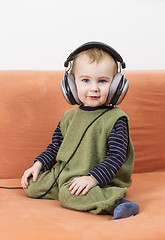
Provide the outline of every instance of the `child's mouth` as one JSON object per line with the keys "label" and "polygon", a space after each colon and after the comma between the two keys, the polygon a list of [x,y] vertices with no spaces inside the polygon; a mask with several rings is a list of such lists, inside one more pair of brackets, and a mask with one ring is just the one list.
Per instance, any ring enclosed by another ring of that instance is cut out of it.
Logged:
{"label": "child's mouth", "polygon": [[100,97],[96,96],[90,96],[88,97],[94,100],[98,99]]}

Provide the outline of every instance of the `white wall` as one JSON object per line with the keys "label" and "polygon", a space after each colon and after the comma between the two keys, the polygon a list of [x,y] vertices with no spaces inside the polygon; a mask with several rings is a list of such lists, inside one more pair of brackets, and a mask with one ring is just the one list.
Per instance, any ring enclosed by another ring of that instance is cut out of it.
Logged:
{"label": "white wall", "polygon": [[104,42],[110,45],[118,51],[124,59],[127,64],[127,69],[165,69],[165,1],[163,0],[70,0],[0,0],[0,70],[11,69],[31,69],[44,70],[63,69],[63,64],[69,54],[77,47],[85,42],[95,40]]}

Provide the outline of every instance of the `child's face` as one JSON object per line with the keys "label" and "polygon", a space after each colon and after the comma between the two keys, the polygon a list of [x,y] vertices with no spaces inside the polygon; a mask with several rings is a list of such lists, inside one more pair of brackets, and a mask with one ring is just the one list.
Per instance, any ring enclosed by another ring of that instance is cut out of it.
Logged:
{"label": "child's face", "polygon": [[83,106],[97,107],[103,105],[108,105],[106,102],[108,96],[110,85],[114,75],[115,71],[115,64],[114,60],[107,56],[104,57],[99,63],[95,62],[91,62],[90,58],[86,55],[84,54],[80,56],[76,59],[76,61],[74,71],[76,86],[77,86],[77,90],[80,101],[85,105]]}

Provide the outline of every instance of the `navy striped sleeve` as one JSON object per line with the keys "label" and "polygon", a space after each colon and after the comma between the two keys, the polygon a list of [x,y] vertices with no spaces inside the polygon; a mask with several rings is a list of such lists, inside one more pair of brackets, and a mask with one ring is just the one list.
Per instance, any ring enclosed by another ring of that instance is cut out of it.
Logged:
{"label": "navy striped sleeve", "polygon": [[109,137],[108,142],[109,150],[106,155],[103,162],[102,161],[100,165],[96,165],[92,171],[90,171],[88,175],[92,175],[98,182],[99,186],[103,187],[107,184],[109,184],[114,177],[125,162],[128,144],[128,130],[127,121],[125,117],[123,117],[119,119],[118,120],[115,124]]}
{"label": "navy striped sleeve", "polygon": [[35,157],[34,164],[36,161],[40,161],[42,163],[44,171],[50,170],[55,164],[56,163],[56,159],[57,153],[63,140],[63,138],[60,127],[60,123],[59,123],[56,129],[53,134],[52,139],[52,143],[48,145],[46,150],[40,154],[36,159]]}

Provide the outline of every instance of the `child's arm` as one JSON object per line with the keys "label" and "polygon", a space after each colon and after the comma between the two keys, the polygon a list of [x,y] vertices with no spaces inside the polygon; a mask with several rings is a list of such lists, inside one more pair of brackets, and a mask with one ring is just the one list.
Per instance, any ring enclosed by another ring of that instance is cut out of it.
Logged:
{"label": "child's arm", "polygon": [[127,151],[129,139],[128,127],[126,118],[124,117],[118,119],[118,120],[114,126],[108,140],[108,143],[109,149],[104,159],[101,163],[96,165],[89,173],[88,175],[92,175],[98,182],[100,187],[104,187],[107,183],[108,185],[118,172],[124,163],[126,158]]}
{"label": "child's arm", "polygon": [[43,168],[44,171],[50,170],[56,162],[56,156],[60,146],[63,140],[63,137],[60,128],[60,123],[59,123],[52,137],[52,144],[49,144],[46,150],[39,155],[34,161],[34,165],[30,168],[25,171],[22,177],[21,182],[23,188],[27,188],[28,187],[28,183],[27,179],[32,175],[33,175],[33,181],[36,181],[38,177],[38,175],[41,169]]}
{"label": "child's arm", "polygon": [[92,176],[81,176],[83,177],[75,178],[70,182],[72,183],[70,187],[69,188],[70,192],[71,190],[71,194],[75,194],[77,197],[82,191],[82,195],[84,195],[92,188],[98,185],[98,183],[94,177]]}
{"label": "child's arm", "polygon": [[63,140],[63,138],[60,127],[60,123],[59,123],[53,134],[52,139],[52,143],[47,146],[46,150],[39,155],[34,161],[34,164],[36,161],[40,161],[41,162],[43,166],[43,170],[46,171],[51,169],[56,163],[56,159],[57,153]]}
{"label": "child's arm", "polygon": [[40,161],[36,161],[33,166],[25,171],[22,177],[21,182],[23,188],[26,189],[28,186],[28,180],[27,180],[31,175],[33,176],[33,180],[34,182],[37,181],[38,177],[38,175],[43,166],[41,162]]}

